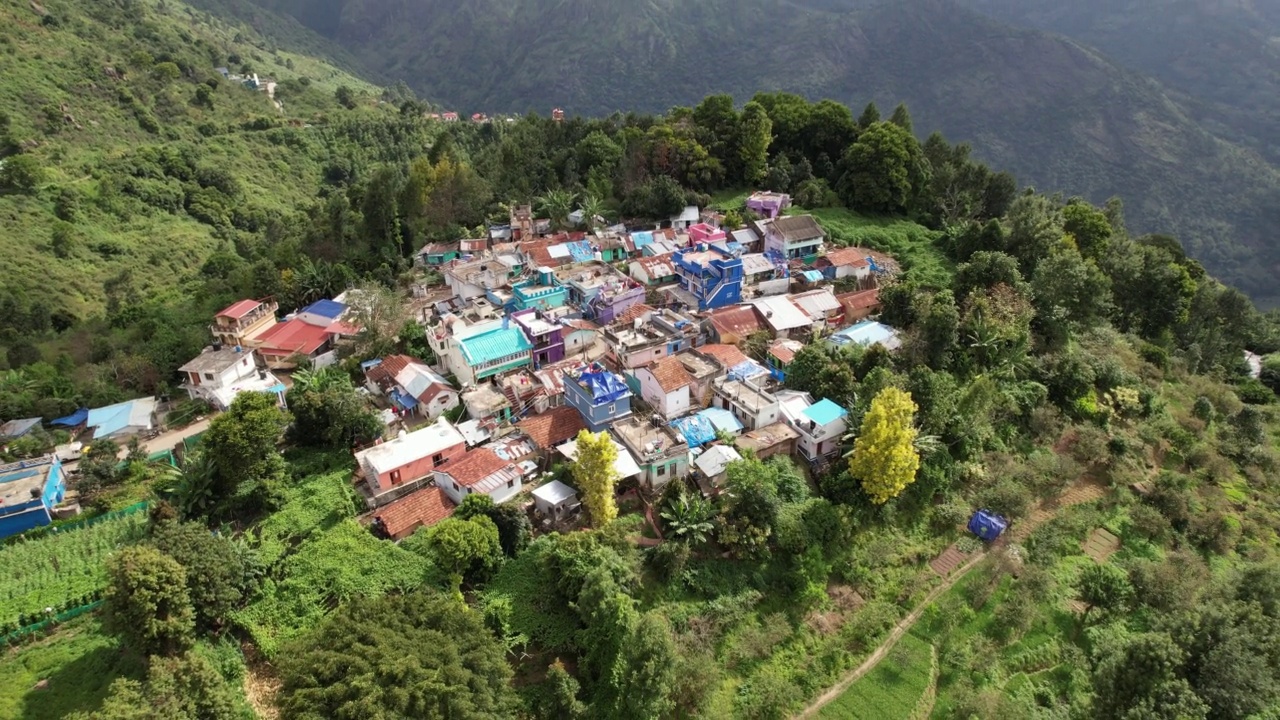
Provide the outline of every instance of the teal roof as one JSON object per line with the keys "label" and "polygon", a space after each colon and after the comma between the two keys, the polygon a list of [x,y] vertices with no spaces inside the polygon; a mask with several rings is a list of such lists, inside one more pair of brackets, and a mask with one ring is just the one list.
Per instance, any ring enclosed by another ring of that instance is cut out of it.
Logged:
{"label": "teal roof", "polygon": [[505,328],[498,328],[473,336],[459,340],[459,346],[468,365],[475,367],[532,349],[532,344],[518,327],[513,326]]}
{"label": "teal roof", "polygon": [[843,408],[829,399],[824,398],[818,402],[805,409],[802,414],[819,425],[827,425],[847,415],[847,411]]}

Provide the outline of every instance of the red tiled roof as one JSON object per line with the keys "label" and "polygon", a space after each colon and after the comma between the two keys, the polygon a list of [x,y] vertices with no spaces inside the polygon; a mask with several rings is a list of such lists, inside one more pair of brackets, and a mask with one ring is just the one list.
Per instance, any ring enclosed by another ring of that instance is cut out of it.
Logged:
{"label": "red tiled roof", "polygon": [[326,332],[332,335],[345,336],[355,336],[360,332],[361,328],[356,325],[342,321],[335,321],[326,326]]}
{"label": "red tiled roof", "polygon": [[480,448],[468,452],[460,459],[437,470],[446,474],[463,486],[470,486],[502,470],[512,463],[501,458],[492,450],[488,448]]}
{"label": "red tiled roof", "polygon": [[714,311],[709,318],[711,322],[721,334],[748,335],[763,328],[760,319],[753,306],[737,306]]}
{"label": "red tiled roof", "polygon": [[797,351],[795,346],[797,343],[793,341],[779,340],[772,345],[769,349],[769,353],[783,363],[788,364],[793,360]]}
{"label": "red tiled roof", "polygon": [[277,355],[290,355],[296,353],[309,355],[317,351],[330,338],[326,328],[310,324],[297,318],[284,322],[277,323],[256,338],[260,344],[259,351],[264,354]]}
{"label": "red tiled roof", "polygon": [[637,319],[648,313],[654,312],[655,308],[644,303],[639,303],[628,308],[615,317],[615,324],[631,324]]}
{"label": "red tiled roof", "polygon": [[453,514],[456,507],[450,499],[436,486],[430,486],[416,491],[385,506],[376,513],[376,517],[381,520],[388,534],[394,539],[398,540],[411,534],[420,527],[430,527]]}
{"label": "red tiled roof", "polygon": [[878,306],[880,303],[878,295],[880,289],[874,288],[869,290],[847,293],[836,296],[846,310],[855,309],[864,309]]}
{"label": "red tiled roof", "polygon": [[369,369],[366,374],[369,379],[375,383],[394,382],[397,375],[411,363],[420,362],[406,355],[389,355],[384,357],[379,364]]}
{"label": "red tiled roof", "polygon": [[695,349],[696,351],[712,358],[727,370],[749,359],[744,353],[735,346],[726,344],[707,344]]}
{"label": "red tiled roof", "polygon": [[847,247],[829,251],[825,256],[826,260],[833,266],[870,267],[863,249],[855,247]]}
{"label": "red tiled roof", "polygon": [[600,329],[599,325],[589,320],[569,318],[561,321],[562,325],[575,330],[596,331]]}
{"label": "red tiled roof", "polygon": [[674,253],[665,253],[654,256],[648,256],[637,258],[635,262],[639,263],[649,277],[653,279],[675,275],[676,273],[673,259]]}
{"label": "red tiled roof", "polygon": [[578,411],[572,407],[565,405],[525,419],[515,425],[541,448],[547,449],[576,437],[579,432],[586,427]]}
{"label": "red tiled roof", "polygon": [[237,302],[217,313],[216,317],[226,317],[235,319],[239,319],[253,310],[261,304],[258,300],[245,299]]}
{"label": "red tiled roof", "polygon": [[694,384],[694,379],[678,358],[674,356],[668,356],[650,364],[646,369],[652,374],[659,385],[666,394]]}

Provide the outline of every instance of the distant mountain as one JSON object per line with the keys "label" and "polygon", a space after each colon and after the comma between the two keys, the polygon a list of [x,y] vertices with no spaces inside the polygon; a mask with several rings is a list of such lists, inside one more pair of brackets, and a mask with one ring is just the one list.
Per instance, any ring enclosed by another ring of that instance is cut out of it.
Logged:
{"label": "distant mountain", "polygon": [[1160,83],[1070,39],[997,21],[949,0],[652,0],[642,3],[605,0],[253,0],[272,11],[287,14],[340,44],[387,80],[402,79],[420,94],[461,111],[548,111],[557,105],[572,113],[597,115],[619,110],[657,111],[694,103],[710,92],[730,92],[743,102],[757,91],[786,90],[843,101],[857,108],[874,99],[886,113],[899,101],[908,102],[920,135],[940,128],[949,139],[971,141],[980,156],[1039,188],[1086,196],[1095,201],[1121,195],[1135,231],[1176,233],[1211,270],[1268,303],[1280,252],[1271,231],[1280,223],[1280,173],[1257,152],[1208,129],[1182,94],[1168,93]]}

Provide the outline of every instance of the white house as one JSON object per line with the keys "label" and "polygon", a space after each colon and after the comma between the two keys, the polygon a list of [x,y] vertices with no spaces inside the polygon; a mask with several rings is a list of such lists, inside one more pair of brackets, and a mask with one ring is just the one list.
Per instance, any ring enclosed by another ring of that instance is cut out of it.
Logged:
{"label": "white house", "polygon": [[799,433],[796,445],[798,451],[809,462],[822,462],[840,453],[842,440],[847,430],[847,410],[827,398],[814,403],[808,393],[785,391],[778,393],[782,413],[788,425]]}
{"label": "white house", "polygon": [[677,357],[668,356],[643,367],[634,369],[632,373],[635,380],[639,385],[639,393],[644,400],[659,413],[668,419],[675,419],[689,412],[691,405],[691,391],[695,384],[695,380]]}
{"label": "white house", "polygon": [[523,486],[521,469],[512,462],[502,458],[490,448],[482,447],[467,452],[463,457],[435,471],[435,483],[455,503],[460,504],[467,495],[478,493],[488,495],[495,504],[505,502],[519,493]]}
{"label": "white house", "polygon": [[388,396],[397,409],[434,420],[441,415],[459,405],[459,393],[445,378],[420,361],[405,355],[390,355],[367,367],[364,372],[371,390]]}
{"label": "white house", "polygon": [[713,395],[712,400],[714,407],[729,410],[748,430],[758,430],[782,420],[779,399],[767,388],[770,377],[767,370],[747,377],[738,377],[732,374],[715,379],[712,384]]}
{"label": "white house", "polygon": [[809,215],[778,217],[765,225],[764,247],[766,251],[773,250],[779,252],[788,260],[817,255],[822,249],[824,236],[823,231],[814,218]]}
{"label": "white house", "polygon": [[730,463],[744,459],[735,448],[725,445],[714,445],[703,452],[695,459],[694,464],[700,474],[699,484],[705,493],[710,494],[722,486],[727,474],[727,468]]}
{"label": "white house", "polygon": [[697,206],[686,206],[680,213],[669,218],[668,222],[673,229],[677,231],[683,231],[700,221],[701,214]]}
{"label": "white house", "polygon": [[283,404],[285,389],[278,379],[264,367],[260,369],[254,351],[237,346],[207,350],[178,369],[185,376],[181,387],[186,390],[191,398],[203,400],[220,410],[227,410],[238,393],[248,391],[274,392]]}

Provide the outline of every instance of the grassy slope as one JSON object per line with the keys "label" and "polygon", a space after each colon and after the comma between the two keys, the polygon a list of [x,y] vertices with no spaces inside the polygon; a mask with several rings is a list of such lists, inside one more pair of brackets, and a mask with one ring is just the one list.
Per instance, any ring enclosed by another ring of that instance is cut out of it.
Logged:
{"label": "grassy slope", "polygon": [[885,660],[867,675],[854,684],[836,700],[823,708],[817,717],[829,720],[890,720],[908,717],[930,682],[931,648],[927,641],[910,634],[904,636]]}
{"label": "grassy slope", "polygon": [[[255,117],[314,120],[337,107],[331,94],[340,83],[367,90],[374,88],[317,59],[253,45],[253,34],[205,17],[178,3],[153,4],[142,1],[122,31],[107,13],[111,2],[97,6],[87,0],[69,0],[45,5],[60,21],[56,27],[44,27],[25,1],[0,1],[0,51],[7,59],[0,87],[0,111],[10,116],[15,138],[39,143],[32,153],[46,169],[46,182],[37,196],[0,195],[0,215],[7,230],[0,239],[0,272],[8,285],[83,317],[100,307],[103,280],[129,270],[143,293],[170,288],[223,243],[211,228],[180,211],[109,212],[95,203],[114,162],[143,148],[195,146],[205,164],[229,169],[244,187],[244,202],[267,210],[291,211],[314,196],[319,177],[311,164],[294,162],[296,151],[269,142],[264,133],[241,130],[240,123]],[[284,113],[277,113],[266,96],[223,81],[215,91],[213,111],[191,103],[196,87],[233,53],[261,73],[282,80],[310,77],[310,89],[284,98]],[[75,247],[67,259],[56,258],[50,249],[55,200],[65,187],[81,195],[80,214],[74,222]],[[140,50],[161,58],[174,47],[191,66],[191,76],[166,82],[157,79],[136,55]],[[117,96],[123,88],[135,95],[160,124],[159,132],[148,132]],[[76,123],[49,123],[42,109],[64,106]],[[207,122],[226,132],[206,138],[196,128]],[[106,66],[125,74],[123,81],[108,77]],[[114,254],[94,250],[106,244],[120,250]]]}
{"label": "grassy slope", "polygon": [[[72,712],[91,710],[100,705],[111,683],[121,676],[142,678],[143,670],[134,659],[122,654],[115,639],[104,633],[97,617],[84,617],[67,623],[52,637],[35,641],[28,645],[8,650],[0,661],[0,717],[16,720],[42,720],[62,717]],[[39,680],[48,680],[50,686],[45,690],[32,690]]]}

